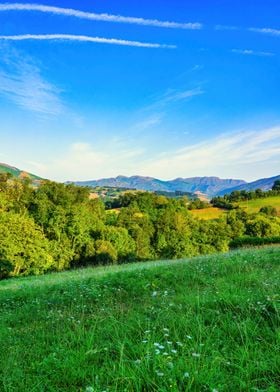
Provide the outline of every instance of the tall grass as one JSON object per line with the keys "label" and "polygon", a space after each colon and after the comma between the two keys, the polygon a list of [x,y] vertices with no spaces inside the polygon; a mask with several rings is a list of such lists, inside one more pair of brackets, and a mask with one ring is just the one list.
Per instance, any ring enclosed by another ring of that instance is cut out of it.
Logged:
{"label": "tall grass", "polygon": [[225,255],[217,255],[189,260],[134,264],[120,267],[92,268],[50,275],[9,280],[0,283],[0,390],[5,392],[60,391],[224,391],[278,391],[280,383],[279,338],[279,309],[280,247],[274,247],[265,249],[236,251]]}

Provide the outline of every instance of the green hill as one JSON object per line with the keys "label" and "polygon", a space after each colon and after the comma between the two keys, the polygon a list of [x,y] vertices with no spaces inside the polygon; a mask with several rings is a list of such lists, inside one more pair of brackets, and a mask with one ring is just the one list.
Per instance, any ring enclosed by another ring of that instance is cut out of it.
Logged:
{"label": "green hill", "polygon": [[226,391],[279,391],[279,303],[280,247],[254,249],[179,261],[166,261],[132,264],[123,266],[91,268],[36,277],[13,279],[0,282],[0,390],[5,392],[72,391]]}
{"label": "green hill", "polygon": [[[280,196],[271,196],[269,197],[256,199],[234,203],[235,205],[240,207],[248,213],[257,213],[263,207],[269,206],[274,207],[277,211],[278,216],[280,216]],[[208,207],[210,208],[196,209],[191,211],[192,214],[198,218],[203,220],[207,220],[216,219],[220,217],[227,212],[225,210],[214,207]]]}
{"label": "green hill", "polygon": [[19,169],[15,167],[2,163],[0,163],[0,173],[8,173],[17,178],[29,178],[32,180],[41,180],[43,179],[35,175]]}

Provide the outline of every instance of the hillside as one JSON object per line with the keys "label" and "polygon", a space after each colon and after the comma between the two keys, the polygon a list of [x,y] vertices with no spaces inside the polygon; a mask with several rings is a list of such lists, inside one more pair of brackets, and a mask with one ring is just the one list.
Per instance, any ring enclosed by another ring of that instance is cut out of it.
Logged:
{"label": "hillside", "polygon": [[209,196],[212,196],[223,190],[231,188],[235,186],[246,184],[244,180],[225,179],[221,179],[217,177],[202,177],[180,178],[168,181],[161,180],[151,177],[133,176],[131,177],[119,176],[114,178],[106,178],[98,180],[75,182],[76,185],[93,187],[100,186],[106,186],[122,188],[127,188],[150,191],[162,191],[169,192],[180,191],[193,193],[200,192]]}
{"label": "hillside", "polygon": [[41,180],[41,178],[35,175],[19,169],[15,167],[8,165],[4,163],[0,163],[0,173],[8,173],[15,177],[24,179],[25,178],[29,178],[33,180]]}
{"label": "hillside", "polygon": [[[233,205],[238,206],[243,209],[248,213],[255,213],[259,212],[262,207],[274,207],[276,210],[279,217],[280,215],[280,196],[270,196],[270,197],[254,199],[246,201],[239,201]],[[197,209],[191,210],[191,214],[196,217],[203,220],[207,220],[216,219],[227,213],[227,211],[223,209],[214,207],[208,207],[210,208]]]}
{"label": "hillside", "polygon": [[253,249],[187,260],[141,263],[115,267],[85,269],[36,277],[14,279],[0,282],[0,338],[1,342],[0,361],[0,389],[7,392],[54,391],[60,392],[143,391],[277,391],[279,384],[279,340],[276,335],[279,328],[279,297],[280,247],[271,247],[257,250]]}
{"label": "hillside", "polygon": [[239,191],[244,190],[248,191],[252,190],[261,189],[265,191],[270,190],[276,180],[280,180],[280,175],[272,177],[260,179],[256,181],[248,183],[238,185],[231,188],[229,188],[225,190],[221,190],[218,194],[221,195],[229,194],[234,191]]}

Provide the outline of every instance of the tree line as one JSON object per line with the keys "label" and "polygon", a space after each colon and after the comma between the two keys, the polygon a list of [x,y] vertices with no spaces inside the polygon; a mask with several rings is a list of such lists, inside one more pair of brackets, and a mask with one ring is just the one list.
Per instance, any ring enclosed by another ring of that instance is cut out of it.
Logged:
{"label": "tree line", "polygon": [[173,259],[227,251],[232,240],[245,236],[263,238],[280,237],[280,218],[264,212],[256,214],[248,214],[239,209],[232,210],[220,218],[212,221],[202,221],[194,218],[188,209],[186,198],[171,198],[146,192],[130,193],[121,196],[118,204],[122,206],[116,210],[106,210],[104,202],[100,199],[90,199],[90,190],[87,188],[47,181],[42,182],[39,187],[34,188],[29,180],[20,180],[12,178],[7,174],[1,174],[0,179],[0,278],[45,273],[49,271],[59,271],[80,266],[119,263],[157,259]]}

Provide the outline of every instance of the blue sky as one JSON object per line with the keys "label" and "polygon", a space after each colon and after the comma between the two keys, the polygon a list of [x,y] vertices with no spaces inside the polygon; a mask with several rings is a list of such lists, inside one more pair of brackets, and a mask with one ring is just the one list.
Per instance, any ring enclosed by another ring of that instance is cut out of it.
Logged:
{"label": "blue sky", "polygon": [[279,20],[280,4],[279,0],[208,0],[145,0],[133,1],[123,0],[69,1],[55,0],[34,3],[0,2],[0,93],[1,137],[0,160],[51,179],[60,180],[83,180],[120,175],[145,175],[168,179],[178,177],[213,175],[251,180],[280,174],[280,25]]}

